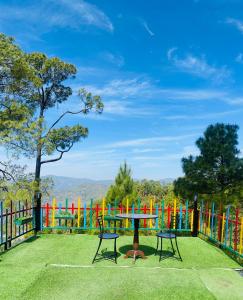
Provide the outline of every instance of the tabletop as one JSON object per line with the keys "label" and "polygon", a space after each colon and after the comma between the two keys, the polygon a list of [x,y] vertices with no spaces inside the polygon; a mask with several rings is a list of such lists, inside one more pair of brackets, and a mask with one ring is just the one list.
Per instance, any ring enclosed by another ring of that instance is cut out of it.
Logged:
{"label": "tabletop", "polygon": [[158,215],[144,214],[117,214],[116,217],[128,219],[154,219],[158,218]]}

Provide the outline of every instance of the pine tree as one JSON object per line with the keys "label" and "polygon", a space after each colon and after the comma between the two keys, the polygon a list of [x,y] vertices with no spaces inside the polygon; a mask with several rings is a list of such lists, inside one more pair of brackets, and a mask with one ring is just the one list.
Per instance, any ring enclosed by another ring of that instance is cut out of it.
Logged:
{"label": "pine tree", "polygon": [[239,127],[235,125],[217,123],[217,124],[208,126],[203,136],[196,141],[197,148],[198,146],[200,153],[197,157],[190,156],[182,159],[182,165],[185,176],[177,179],[175,182],[175,192],[183,197],[192,198],[195,193],[206,196],[207,194],[209,199],[213,197],[225,203],[232,203],[235,197],[239,200],[242,196],[243,170],[243,159],[239,156],[240,152],[237,146],[238,144],[238,136],[237,132]]}
{"label": "pine tree", "polygon": [[126,162],[124,164],[120,166],[119,171],[115,179],[115,183],[114,184],[110,186],[109,190],[108,190],[106,198],[109,203],[114,203],[116,199],[117,203],[121,203],[124,205],[126,204],[126,200],[128,199],[130,203],[136,200],[137,196],[134,182],[131,176],[131,168],[129,168],[129,167]]}

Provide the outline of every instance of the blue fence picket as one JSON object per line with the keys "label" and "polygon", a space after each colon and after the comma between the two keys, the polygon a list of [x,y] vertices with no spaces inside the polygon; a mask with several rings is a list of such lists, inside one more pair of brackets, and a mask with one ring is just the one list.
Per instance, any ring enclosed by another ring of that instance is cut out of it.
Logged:
{"label": "blue fence picket", "polygon": [[84,229],[86,229],[86,219],[87,213],[86,215],[87,212],[86,207],[86,203],[84,203],[83,215],[84,219]]}
{"label": "blue fence picket", "polygon": [[43,208],[41,208],[40,211],[40,228],[42,232],[43,229]]}
{"label": "blue fence picket", "polygon": [[[58,213],[61,214],[62,210],[62,204],[63,203],[59,202],[58,207]],[[60,218],[58,222],[59,226],[61,226],[61,220]]]}
{"label": "blue fence picket", "polygon": [[180,208],[179,221],[179,230],[183,229],[182,228],[182,221],[183,213],[182,208],[182,204],[180,204]]}
{"label": "blue fence picket", "polygon": [[[134,202],[132,205],[132,214],[134,214],[135,213]],[[134,219],[132,219],[132,228],[134,228]]]}

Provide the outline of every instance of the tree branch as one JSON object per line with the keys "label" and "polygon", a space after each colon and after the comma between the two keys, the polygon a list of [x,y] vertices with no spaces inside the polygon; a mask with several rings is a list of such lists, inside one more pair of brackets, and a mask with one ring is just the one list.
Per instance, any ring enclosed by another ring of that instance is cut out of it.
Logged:
{"label": "tree branch", "polygon": [[46,163],[55,162],[61,160],[62,157],[64,153],[69,152],[73,145],[73,144],[72,142],[68,149],[64,150],[57,149],[59,148],[57,146],[56,148],[56,152],[57,150],[60,154],[61,155],[57,158],[52,159],[48,160],[41,161],[41,165]]}
{"label": "tree branch", "polygon": [[47,133],[43,138],[44,138],[49,134],[51,130],[64,116],[68,114],[73,114],[71,115],[79,114],[84,112],[84,109],[81,110],[76,112],[68,111],[65,112],[52,124]]}
{"label": "tree branch", "polygon": [[3,103],[0,103],[0,107],[1,106],[8,110],[11,115],[12,111],[10,107]]}
{"label": "tree branch", "polygon": [[12,145],[12,146],[20,149],[24,151],[29,152],[29,149],[24,148],[24,147],[19,145],[12,142],[8,142],[7,144]]}
{"label": "tree branch", "polygon": [[41,161],[41,165],[46,163],[55,162],[59,160],[61,160],[62,157],[64,152],[61,152],[59,157],[54,159],[47,160]]}
{"label": "tree branch", "polygon": [[1,165],[4,166],[5,169],[0,168],[0,173],[2,174],[2,178],[8,181],[13,180],[15,183],[16,181],[13,175],[6,170],[7,166],[8,165],[2,162],[0,162]]}

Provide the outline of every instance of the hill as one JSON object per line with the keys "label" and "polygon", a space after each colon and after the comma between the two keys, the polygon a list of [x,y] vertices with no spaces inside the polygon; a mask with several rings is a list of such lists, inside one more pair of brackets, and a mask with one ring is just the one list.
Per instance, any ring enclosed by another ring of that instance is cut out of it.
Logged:
{"label": "hill", "polygon": [[107,191],[109,187],[112,182],[111,180],[94,180],[83,178],[76,178],[61,176],[48,175],[43,177],[52,178],[54,185],[53,191],[51,192],[50,197],[51,198],[55,197],[58,202],[64,202],[66,198],[76,203],[78,197],[82,197],[82,201],[86,202],[90,200],[91,198],[96,199],[100,199],[105,196]]}
{"label": "hill", "polygon": [[[61,176],[49,175],[44,177],[52,178],[54,185],[54,187],[50,195],[50,199],[51,198],[55,197],[58,202],[64,203],[65,199],[67,198],[75,203],[77,202],[78,197],[82,197],[81,198],[83,202],[88,202],[91,198],[96,199],[102,199],[106,194],[109,187],[113,182],[112,180],[95,180],[84,178],[77,178]],[[162,185],[165,185],[173,182],[174,179],[170,178],[167,178],[159,180]]]}

